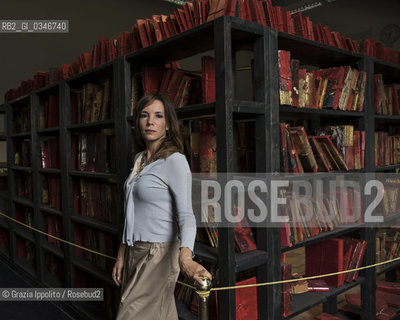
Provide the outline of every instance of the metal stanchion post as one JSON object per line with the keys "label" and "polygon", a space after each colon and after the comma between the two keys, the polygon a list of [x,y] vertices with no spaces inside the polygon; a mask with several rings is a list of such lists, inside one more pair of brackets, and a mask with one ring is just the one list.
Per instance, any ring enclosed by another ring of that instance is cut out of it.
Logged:
{"label": "metal stanchion post", "polygon": [[203,284],[201,285],[198,283],[196,283],[196,293],[198,294],[199,302],[199,319],[202,320],[208,320],[208,303],[211,286],[211,281],[207,278],[202,278],[203,280]]}

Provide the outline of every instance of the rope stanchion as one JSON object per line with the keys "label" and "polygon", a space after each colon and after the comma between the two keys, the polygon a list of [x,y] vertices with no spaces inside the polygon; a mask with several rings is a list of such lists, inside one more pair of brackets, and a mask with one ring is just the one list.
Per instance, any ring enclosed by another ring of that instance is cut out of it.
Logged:
{"label": "rope stanchion", "polygon": [[196,283],[197,287],[195,291],[198,296],[199,300],[199,319],[202,320],[208,320],[208,313],[209,315],[208,306],[208,301],[210,293],[211,287],[211,282],[208,278],[202,277],[203,283],[200,285],[198,282]]}

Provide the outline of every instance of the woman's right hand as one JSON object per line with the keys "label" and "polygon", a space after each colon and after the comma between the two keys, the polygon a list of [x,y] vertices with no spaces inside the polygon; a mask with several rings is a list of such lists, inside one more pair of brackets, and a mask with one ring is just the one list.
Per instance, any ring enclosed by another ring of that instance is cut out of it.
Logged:
{"label": "woman's right hand", "polygon": [[112,275],[112,277],[114,281],[117,286],[120,286],[122,281],[122,273],[124,266],[124,257],[125,247],[126,245],[121,243],[118,253],[117,261],[116,262],[113,268]]}

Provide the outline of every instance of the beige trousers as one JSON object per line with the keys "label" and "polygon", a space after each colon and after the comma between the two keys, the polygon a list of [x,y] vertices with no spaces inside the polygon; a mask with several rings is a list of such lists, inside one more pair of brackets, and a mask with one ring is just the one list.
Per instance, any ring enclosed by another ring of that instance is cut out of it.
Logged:
{"label": "beige trousers", "polygon": [[174,291],[176,281],[180,271],[178,262],[179,254],[179,241],[160,243],[135,242],[134,246],[127,246],[125,250],[124,265],[121,287],[121,300],[116,320],[177,320],[178,318],[175,304]]}

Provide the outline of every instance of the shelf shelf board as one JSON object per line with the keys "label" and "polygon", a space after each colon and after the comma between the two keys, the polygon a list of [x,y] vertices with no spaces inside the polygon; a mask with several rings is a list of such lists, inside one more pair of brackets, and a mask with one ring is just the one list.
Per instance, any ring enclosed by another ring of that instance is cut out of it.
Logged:
{"label": "shelf shelf board", "polygon": [[74,88],[82,85],[88,82],[93,82],[97,83],[100,77],[101,78],[108,77],[112,78],[113,76],[113,61],[111,61],[91,69],[90,69],[78,74],[79,75],[74,75],[69,78],[65,79],[65,80],[70,86]]}
{"label": "shelf shelf board", "polygon": [[215,108],[215,103],[203,103],[205,104],[201,104],[191,105],[176,109],[176,113],[179,119],[187,118],[192,118],[204,116],[215,116],[216,109]]}
{"label": "shelf shelf board", "polygon": [[71,215],[71,220],[78,223],[92,227],[110,233],[118,235],[120,231],[118,227],[109,223],[104,222],[91,217],[89,217],[81,216],[75,213],[76,214]]}
{"label": "shelf shelf board", "polygon": [[310,118],[315,117],[347,117],[357,119],[355,118],[360,118],[364,117],[364,112],[345,111],[341,110],[325,109],[301,108],[285,105],[280,105],[279,109],[281,119],[282,117],[297,116],[295,117],[301,116]]}
{"label": "shelf shelf board", "polygon": [[307,64],[322,67],[344,65],[348,65],[360,61],[363,57],[363,55],[335,47],[323,44],[319,42],[306,39],[297,36],[282,32],[278,32],[278,46],[279,50],[286,50],[291,52],[291,59],[296,59],[300,60],[302,64]]}
{"label": "shelf shelf board", "polygon": [[257,115],[266,113],[265,105],[264,104],[260,102],[247,101],[243,101],[235,100],[232,106],[232,112],[236,113],[243,114]]}
{"label": "shelf shelf board", "polygon": [[17,235],[21,237],[34,243],[35,243],[35,238],[32,232],[27,229],[23,226],[20,225],[16,223],[16,225],[14,231]]}
{"label": "shelf shelf board", "polygon": [[112,285],[116,285],[112,279],[110,274],[100,269],[92,263],[86,259],[80,256],[74,256],[72,259],[72,263],[84,271],[98,278],[99,278],[105,282]]}
{"label": "shelf shelf board", "polygon": [[400,266],[400,261],[396,261],[394,262],[382,265],[380,270],[376,272],[376,274],[377,276],[387,272],[391,270]]}
{"label": "shelf shelf board", "polygon": [[38,169],[39,174],[40,173],[51,174],[60,174],[61,172],[61,170],[56,168],[42,168]]}
{"label": "shelf shelf board", "polygon": [[43,241],[42,244],[42,248],[53,254],[58,257],[64,259],[64,254],[62,249],[53,244],[46,241]]}
{"label": "shelf shelf board", "polygon": [[0,247],[0,255],[2,255],[8,259],[10,258],[10,256],[9,249],[8,249],[4,247]]}
{"label": "shelf shelf board", "polygon": [[394,164],[396,165],[392,165],[380,167],[375,167],[375,171],[377,172],[388,171],[398,169],[400,169],[400,164]]}
{"label": "shelf shelf board", "polygon": [[60,211],[51,207],[48,205],[40,205],[39,209],[43,212],[48,213],[62,217],[63,217],[63,213]]}
{"label": "shelf shelf board", "polygon": [[10,135],[11,138],[16,139],[29,138],[31,137],[31,133],[30,131],[28,132],[14,133]]}
{"label": "shelf shelf board", "polygon": [[12,170],[23,171],[30,173],[31,173],[32,169],[31,167],[20,166],[18,165],[15,165],[11,166],[11,168]]}
{"label": "shelf shelf board", "polygon": [[68,173],[72,176],[84,178],[88,178],[107,179],[116,179],[116,174],[114,173],[106,173],[98,172],[80,171],[72,170]]}
{"label": "shelf shelf board", "polygon": [[30,102],[30,93],[21,96],[11,101],[7,102],[9,104],[13,107],[22,107],[18,104],[29,104]]}
{"label": "shelf shelf board", "polygon": [[16,203],[33,208],[34,206],[34,204],[29,200],[25,198],[16,196],[13,196],[12,200]]}
{"label": "shelf shelf board", "polygon": [[9,220],[3,216],[0,216],[0,227],[2,227],[8,229],[9,229],[9,221],[11,220]]}
{"label": "shelf shelf board", "polygon": [[196,320],[199,318],[192,313],[191,314],[189,307],[184,303],[176,298],[175,297],[175,302],[178,313],[179,320]]}
{"label": "shelf shelf board", "polygon": [[46,128],[37,130],[37,133],[40,135],[48,135],[59,134],[60,130],[60,127],[53,127],[51,128]]}
{"label": "shelf shelf board", "polygon": [[68,129],[71,131],[90,131],[94,129],[98,129],[110,127],[114,126],[115,122],[113,119],[107,119],[107,120],[92,122],[78,124],[68,125]]}
{"label": "shelf shelf board", "polygon": [[400,219],[400,214],[398,213],[393,213],[395,214],[390,214],[385,217],[384,218],[384,223],[390,223],[396,220]]}
{"label": "shelf shelf board", "polygon": [[22,269],[28,273],[33,277],[36,279],[37,277],[36,270],[35,272],[35,267],[25,259],[23,258],[16,258],[14,261],[16,262],[18,266],[22,268]]}
{"label": "shelf shelf board", "polygon": [[[249,269],[253,267],[256,267],[261,265],[267,263],[268,259],[266,252],[259,250],[255,250],[248,252],[240,254],[241,253],[235,253],[235,272],[237,272]],[[199,258],[210,262],[217,263],[218,261],[218,249],[211,247],[201,243],[195,243],[195,249],[194,247],[195,256]]]}
{"label": "shelf shelf board", "polygon": [[347,291],[352,288],[364,282],[366,278],[359,276],[357,280],[350,283],[346,283],[339,288],[335,288],[331,287],[329,292],[310,292],[296,295],[292,295],[292,306],[293,312],[288,316],[282,319],[290,319],[311,308],[326,301],[330,297],[336,296]]}
{"label": "shelf shelf board", "polygon": [[376,114],[375,116],[375,120],[377,121],[388,122],[399,122],[400,120],[400,115],[380,115]]}
{"label": "shelf shelf board", "polygon": [[[206,52],[214,48],[214,24],[216,20],[205,23],[161,41],[153,44],[145,48],[140,49],[126,56],[127,62],[128,60],[133,68],[137,68],[143,65],[155,63],[154,61],[161,65],[169,62],[183,59],[192,56]],[[232,45],[238,47],[244,46],[250,44],[256,38],[262,36],[264,27],[255,23],[249,23],[238,18],[225,16],[218,19],[226,19],[228,23],[231,22]],[[178,51],[176,48],[180,48]]]}
{"label": "shelf shelf board", "polygon": [[316,236],[309,238],[290,247],[282,247],[281,249],[281,253],[287,252],[295,249],[315,243],[329,238],[341,236],[359,229],[362,225],[363,224],[353,224],[349,225],[344,225],[340,227],[338,227],[334,230],[320,233]]}
{"label": "shelf shelf board", "polygon": [[0,135],[0,141],[6,141],[7,140],[7,136],[4,135]]}
{"label": "shelf shelf board", "polygon": [[58,91],[59,84],[57,83],[52,83],[48,85],[39,89],[35,90],[34,92],[39,95],[43,95],[52,94],[56,93],[57,94],[59,90]]}

